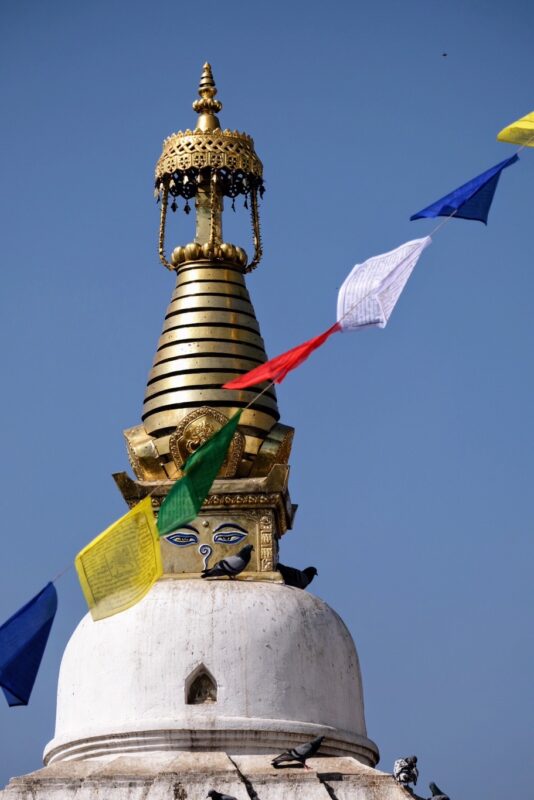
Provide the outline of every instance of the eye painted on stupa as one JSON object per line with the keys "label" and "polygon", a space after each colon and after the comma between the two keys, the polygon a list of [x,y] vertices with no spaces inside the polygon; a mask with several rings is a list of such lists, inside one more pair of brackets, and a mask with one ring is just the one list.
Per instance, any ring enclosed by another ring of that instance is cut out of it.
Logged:
{"label": "eye painted on stupa", "polygon": [[199,539],[198,531],[193,526],[185,525],[176,531],[165,537],[170,543],[180,547],[186,547],[198,543]]}
{"label": "eye painted on stupa", "polygon": [[224,523],[215,530],[213,538],[214,543],[229,545],[234,545],[239,543],[245,539],[248,535],[248,531],[234,523]]}

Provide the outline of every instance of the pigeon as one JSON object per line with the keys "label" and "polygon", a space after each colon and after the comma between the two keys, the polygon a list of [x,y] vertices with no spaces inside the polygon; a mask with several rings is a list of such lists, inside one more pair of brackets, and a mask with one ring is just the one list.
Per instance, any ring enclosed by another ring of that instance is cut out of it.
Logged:
{"label": "pigeon", "polygon": [[228,794],[223,794],[217,791],[212,789],[208,793],[207,797],[212,798],[212,800],[238,800],[234,796],[226,795]]}
{"label": "pigeon", "polygon": [[450,800],[450,798],[444,793],[439,788],[435,783],[431,782],[429,785],[432,795],[433,800]]}
{"label": "pigeon", "polygon": [[277,567],[281,574],[286,585],[301,589],[305,589],[311,582],[318,573],[316,567],[308,567],[302,571],[282,564],[278,563]]}
{"label": "pigeon", "polygon": [[203,570],[201,574],[202,578],[227,576],[231,579],[233,579],[244,570],[249,563],[253,546],[249,544],[242,548],[235,556],[231,556],[218,562],[211,568]]}
{"label": "pigeon", "polygon": [[416,785],[419,773],[416,765],[417,763],[417,756],[409,756],[405,758],[397,759],[394,764],[393,775],[397,782],[405,786],[412,783]]}
{"label": "pigeon", "polygon": [[272,760],[272,766],[277,767],[286,762],[291,761],[298,761],[304,768],[309,769],[305,763],[307,759],[315,755],[321,746],[324,736],[319,736],[309,742],[300,745],[281,754]]}

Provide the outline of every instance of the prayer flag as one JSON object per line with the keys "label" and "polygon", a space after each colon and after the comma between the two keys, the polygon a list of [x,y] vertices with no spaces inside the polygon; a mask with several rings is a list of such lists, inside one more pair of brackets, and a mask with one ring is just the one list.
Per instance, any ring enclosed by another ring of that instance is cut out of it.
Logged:
{"label": "prayer flag", "polygon": [[519,158],[515,153],[512,157],[501,162],[468,182],[429,206],[411,216],[410,220],[425,218],[434,218],[440,216],[449,216],[480,221],[487,225],[487,219],[494,195],[502,170],[519,160]]}
{"label": "prayer flag", "polygon": [[337,308],[337,319],[341,330],[346,331],[369,327],[385,327],[402,291],[422,252],[432,241],[429,236],[407,242],[392,251],[369,259],[361,264],[357,264],[346,279],[339,290]]}
{"label": "prayer flag", "polygon": [[227,389],[240,389],[258,385],[264,381],[270,380],[280,383],[290,371],[294,369],[306,360],[312,352],[322,345],[331,335],[340,329],[337,323],[326,331],[244,374],[224,384],[222,388]]}
{"label": "prayer flag", "polygon": [[501,130],[496,137],[500,141],[507,142],[524,146],[534,147],[534,112],[532,112],[517,120]]}
{"label": "prayer flag", "polygon": [[239,423],[242,412],[241,409],[220,429],[189,456],[182,468],[184,475],[181,479],[177,480],[165,498],[160,508],[157,525],[160,536],[165,536],[185,524],[195,519],[204,501],[208,495],[212,485],[224,462],[232,439]]}
{"label": "prayer flag", "polygon": [[76,556],[75,565],[83,592],[94,620],[98,620],[118,613],[132,606],[142,599],[162,573],[162,565],[159,540],[150,497],[146,497],[125,515],[99,535]]}
{"label": "prayer flag", "polygon": [[57,593],[53,583],[48,583],[45,588],[19,610],[0,627],[0,684],[9,706],[27,705],[33,688],[57,609]]}

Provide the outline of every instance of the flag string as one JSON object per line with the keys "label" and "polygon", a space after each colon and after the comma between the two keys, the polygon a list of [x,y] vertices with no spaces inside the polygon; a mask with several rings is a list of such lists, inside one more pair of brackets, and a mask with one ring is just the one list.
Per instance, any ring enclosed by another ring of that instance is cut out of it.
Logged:
{"label": "flag string", "polygon": [[[247,403],[242,409],[244,411],[252,407],[268,390],[274,386],[279,376],[284,372],[282,368],[270,382]],[[339,323],[353,312],[357,306],[364,302],[376,291],[372,289],[364,296],[351,305],[347,311],[338,319]],[[432,237],[446,226],[453,218],[457,213],[459,209],[453,209],[455,210],[431,230],[428,236]],[[54,576],[50,582],[55,583],[61,579],[67,572],[73,568],[74,565],[72,561]],[[155,481],[152,489],[144,497],[151,497],[163,485],[169,483],[172,479],[164,481]],[[516,156],[534,141],[534,133],[530,138],[515,151]],[[180,481],[180,478],[175,479]]]}
{"label": "flag string", "polygon": [[75,564],[71,563],[65,567],[52,578],[50,582],[55,584],[58,581],[71,569],[72,569],[74,565]]}
{"label": "flag string", "polygon": [[527,141],[516,150],[516,155],[517,155],[523,150],[527,147],[533,142],[534,142],[534,133]]}
{"label": "flag string", "polygon": [[[460,208],[456,208],[433,228],[427,235],[430,239],[434,236],[447,225],[448,225],[458,212]],[[267,391],[276,383],[278,378],[284,373],[284,368],[281,368],[267,386],[252,399],[244,408],[244,410],[249,408]],[[377,290],[373,289],[368,292],[363,298],[361,298],[351,305],[345,313],[338,319],[338,323],[342,321],[353,312],[355,308],[369,298]],[[515,151],[515,155],[517,155],[534,140],[534,133],[528,140]]]}

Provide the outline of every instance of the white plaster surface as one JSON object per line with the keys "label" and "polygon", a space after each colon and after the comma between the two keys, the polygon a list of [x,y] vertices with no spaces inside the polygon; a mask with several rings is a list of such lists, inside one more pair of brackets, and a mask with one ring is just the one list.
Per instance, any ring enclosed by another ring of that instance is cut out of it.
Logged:
{"label": "white plaster surface", "polygon": [[[60,670],[55,738],[45,749],[47,760],[111,757],[121,753],[175,750],[215,750],[239,753],[275,752],[281,747],[292,746],[321,732],[327,735],[325,754],[353,755],[369,763],[376,763],[376,747],[366,737],[360,669],[353,641],[344,623],[325,602],[305,591],[267,582],[242,582],[163,579],[136,605],[122,613],[95,623],[88,614],[76,629],[66,649]],[[185,680],[202,663],[217,681],[217,703],[186,705]]]}

